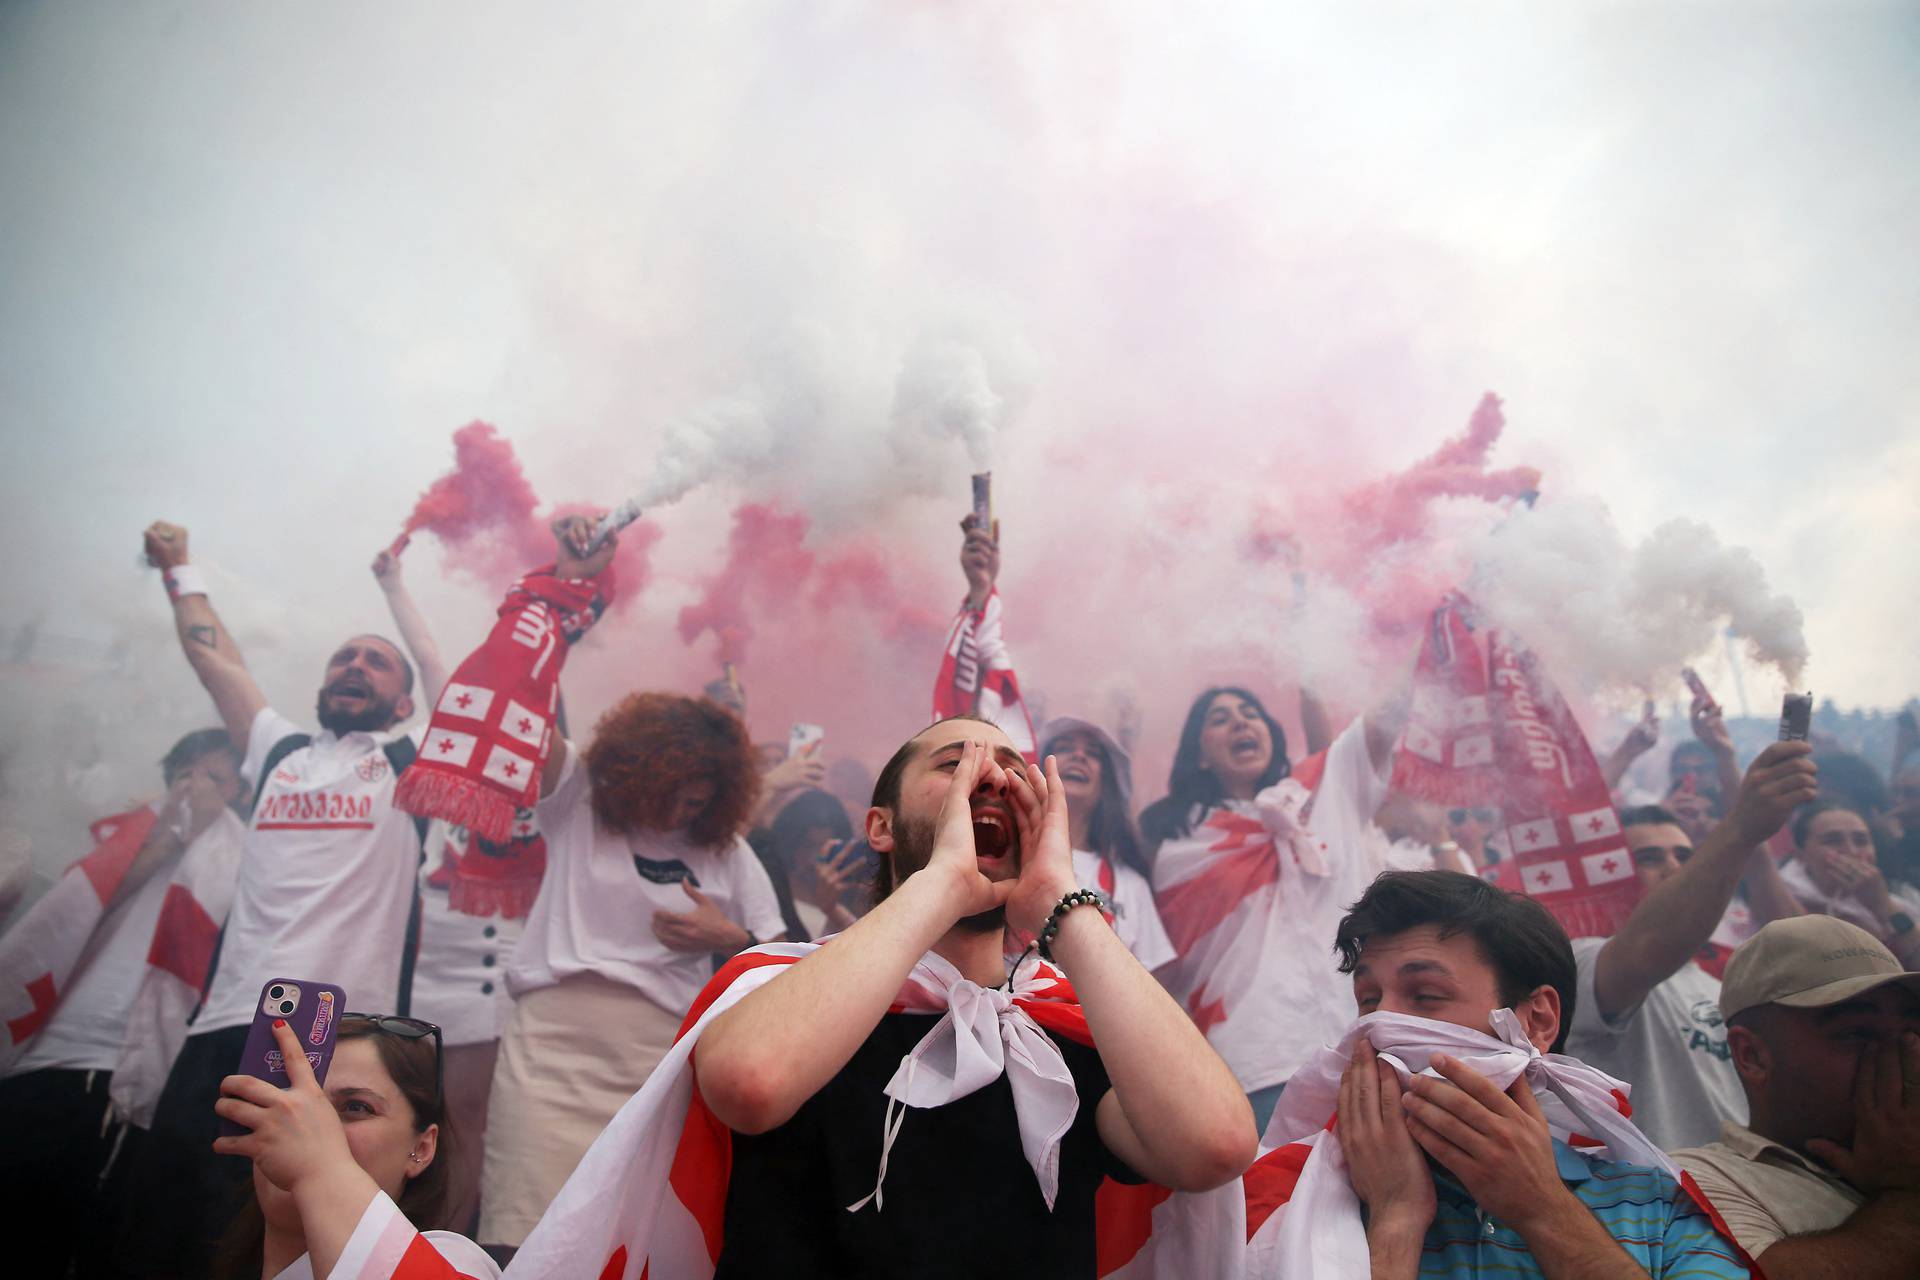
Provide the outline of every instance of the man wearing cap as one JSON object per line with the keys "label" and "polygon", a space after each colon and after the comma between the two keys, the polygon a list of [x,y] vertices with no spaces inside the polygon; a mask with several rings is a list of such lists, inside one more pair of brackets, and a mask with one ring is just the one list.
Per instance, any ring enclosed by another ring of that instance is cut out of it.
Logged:
{"label": "man wearing cap", "polygon": [[1721,1142],[1673,1153],[1725,1220],[1733,1236],[1773,1280],[1838,1276],[1859,1280],[1920,1276],[1920,973],[1904,971],[1891,952],[1859,927],[1827,916],[1811,915],[1770,923],[1735,952],[1725,971],[1719,1006],[1729,1025],[1729,1044],[1750,1108],[1748,1127],[1727,1123]]}

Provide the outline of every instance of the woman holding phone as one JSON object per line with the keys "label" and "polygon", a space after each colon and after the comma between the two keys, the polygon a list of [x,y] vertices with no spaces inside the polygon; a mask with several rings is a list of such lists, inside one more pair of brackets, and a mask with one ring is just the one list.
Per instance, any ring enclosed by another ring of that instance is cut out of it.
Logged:
{"label": "woman holding phone", "polygon": [[249,1132],[216,1140],[216,1151],[253,1159],[253,1194],[224,1241],[217,1274],[223,1280],[306,1280],[316,1276],[354,1276],[378,1254],[399,1259],[420,1248],[434,1251],[452,1273],[483,1280],[499,1276],[499,1269],[477,1244],[440,1229],[447,1204],[449,1158],[455,1140],[442,1119],[439,1028],[413,1019],[346,1014],[339,1023],[336,1047],[324,1086],[317,1081],[293,1029],[278,1021],[272,1031],[288,1068],[290,1087],[280,1088],[252,1075],[234,1075],[223,1080],[216,1112]]}

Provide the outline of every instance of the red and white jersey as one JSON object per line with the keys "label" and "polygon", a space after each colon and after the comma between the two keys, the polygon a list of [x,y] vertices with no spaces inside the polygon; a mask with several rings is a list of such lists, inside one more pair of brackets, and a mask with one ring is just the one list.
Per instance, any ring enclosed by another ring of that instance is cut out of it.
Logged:
{"label": "red and white jersey", "polygon": [[1154,858],[1154,890],[1160,916],[1177,956],[1159,975],[1249,1092],[1285,1082],[1313,1051],[1337,1037],[1353,1019],[1351,984],[1336,968],[1332,945],[1339,919],[1374,876],[1366,829],[1388,788],[1369,756],[1363,721],[1356,718],[1321,756],[1300,761],[1292,775],[1250,802],[1227,802],[1201,815],[1187,837],[1165,841]]}
{"label": "red and white jersey", "polygon": [[980,610],[972,610],[963,602],[949,631],[933,694],[932,718],[936,721],[958,714],[978,714],[999,726],[1022,754],[1031,758],[1036,749],[1034,728],[1004,641],[1001,599],[995,590]]}
{"label": "red and white jersey", "polygon": [[393,806],[394,772],[382,747],[396,735],[317,733],[308,746],[290,752],[263,781],[257,775],[274,745],[301,728],[272,709],[262,709],[251,728],[242,775],[251,782],[264,782],[247,834],[238,883],[212,987],[193,1029],[197,1033],[249,1023],[262,982],[281,976],[324,980],[344,988],[351,1006],[372,1012],[396,1009],[403,948],[420,855],[420,840],[412,816]]}

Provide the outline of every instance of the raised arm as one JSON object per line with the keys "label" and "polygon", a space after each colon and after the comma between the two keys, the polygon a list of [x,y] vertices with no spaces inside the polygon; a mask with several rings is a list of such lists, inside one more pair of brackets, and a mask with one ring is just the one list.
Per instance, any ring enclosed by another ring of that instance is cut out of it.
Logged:
{"label": "raised arm", "polygon": [[162,571],[172,604],[178,637],[185,657],[210,695],[232,741],[244,751],[254,719],[268,703],[247,668],[242,655],[209,602],[206,585],[188,558],[188,534],[186,528],[158,520],[146,530],[143,541],[148,561]]}
{"label": "raised arm", "polygon": [[444,660],[421,612],[405,584],[399,558],[383,548],[372,563],[372,571],[386,598],[390,612],[402,641],[418,669],[422,693],[422,704],[428,707],[437,705],[440,693],[446,682],[448,671]]}
{"label": "raised arm", "polygon": [[950,628],[933,694],[933,718],[937,720],[960,714],[976,714],[997,724],[1028,759],[1033,756],[1035,732],[1003,634],[1000,600],[995,589],[1000,563],[997,525],[984,525],[977,516],[970,515],[961,522],[963,540],[960,561],[969,592]]}
{"label": "raised arm", "polygon": [[[1061,918],[1050,951],[1070,974],[1112,1087],[1099,1104],[1096,1121],[1104,1145],[1136,1172],[1174,1190],[1203,1191],[1237,1178],[1252,1161],[1259,1143],[1251,1108],[1236,1078],[1183,1009],[1137,960],[1098,911],[1074,907]],[[1024,778],[1011,774],[1024,858],[1021,877],[1007,906],[1010,925],[1037,935],[1062,896],[1074,889],[1066,804],[1054,760],[1049,756],[1045,770],[1029,765]]]}
{"label": "raised arm", "polygon": [[1304,739],[1304,754],[1311,755],[1327,749],[1335,737],[1331,719],[1323,703],[1303,684],[1299,690],[1299,709]]}
{"label": "raised arm", "polygon": [[1602,763],[1602,774],[1609,792],[1617,790],[1621,780],[1634,761],[1651,749],[1659,740],[1659,719],[1655,705],[1650,699],[1643,704],[1643,716],[1627,733],[1619,744]]}
{"label": "raised arm", "polygon": [[694,1058],[697,1082],[708,1106],[723,1123],[741,1133],[762,1133],[781,1125],[841,1070],[883,1017],[913,967],[957,920],[1005,903],[1013,883],[991,883],[977,868],[970,798],[984,771],[996,769],[979,743],[967,742],[963,748],[938,819],[934,850],[926,867],[910,875],[880,904],[829,945],[818,949],[714,1019],[703,1032]]}
{"label": "raised arm", "polygon": [[1690,724],[1695,737],[1709,749],[1715,761],[1717,779],[1724,802],[1729,802],[1741,787],[1741,777],[1731,736],[1725,725],[1722,710],[1716,702],[1696,696],[1690,708]]}
{"label": "raised arm", "polygon": [[1682,869],[1642,900],[1619,931],[1603,947],[1596,961],[1594,990],[1601,1015],[1612,1017],[1639,1004],[1650,990],[1682,967],[1710,938],[1749,864],[1754,850],[1783,824],[1796,806],[1815,798],[1818,776],[1807,742],[1778,742],[1761,754],[1740,784],[1733,808],[1703,841]]}

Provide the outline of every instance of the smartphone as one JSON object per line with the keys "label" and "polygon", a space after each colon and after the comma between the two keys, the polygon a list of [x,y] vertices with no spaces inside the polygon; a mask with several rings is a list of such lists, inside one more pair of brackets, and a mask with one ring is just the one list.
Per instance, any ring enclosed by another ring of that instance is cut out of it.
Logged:
{"label": "smartphone", "polygon": [[1698,674],[1692,667],[1681,667],[1681,676],[1696,700],[1707,708],[1716,708],[1717,705]]}
{"label": "smartphone", "polygon": [[833,862],[849,851],[854,851],[853,866],[858,869],[858,880],[869,885],[879,868],[879,856],[864,839],[856,837],[850,840],[836,841],[827,846],[818,856],[821,862]]}
{"label": "smartphone", "polygon": [[1808,739],[1813,703],[1811,691],[1804,694],[1788,692],[1784,697],[1778,738],[1783,741],[1804,741]]}
{"label": "smartphone", "polygon": [[791,727],[787,751],[788,759],[809,757],[817,754],[824,739],[825,729],[818,725],[796,722]]}
{"label": "smartphone", "polygon": [[[300,1041],[317,1081],[324,1083],[336,1043],[338,1021],[346,1009],[344,989],[315,981],[277,978],[264,984],[236,1074],[251,1075],[279,1088],[291,1087],[281,1051],[273,1033],[273,1022],[284,1019]],[[224,1136],[240,1136],[249,1131],[243,1126],[223,1117],[220,1130]]]}

